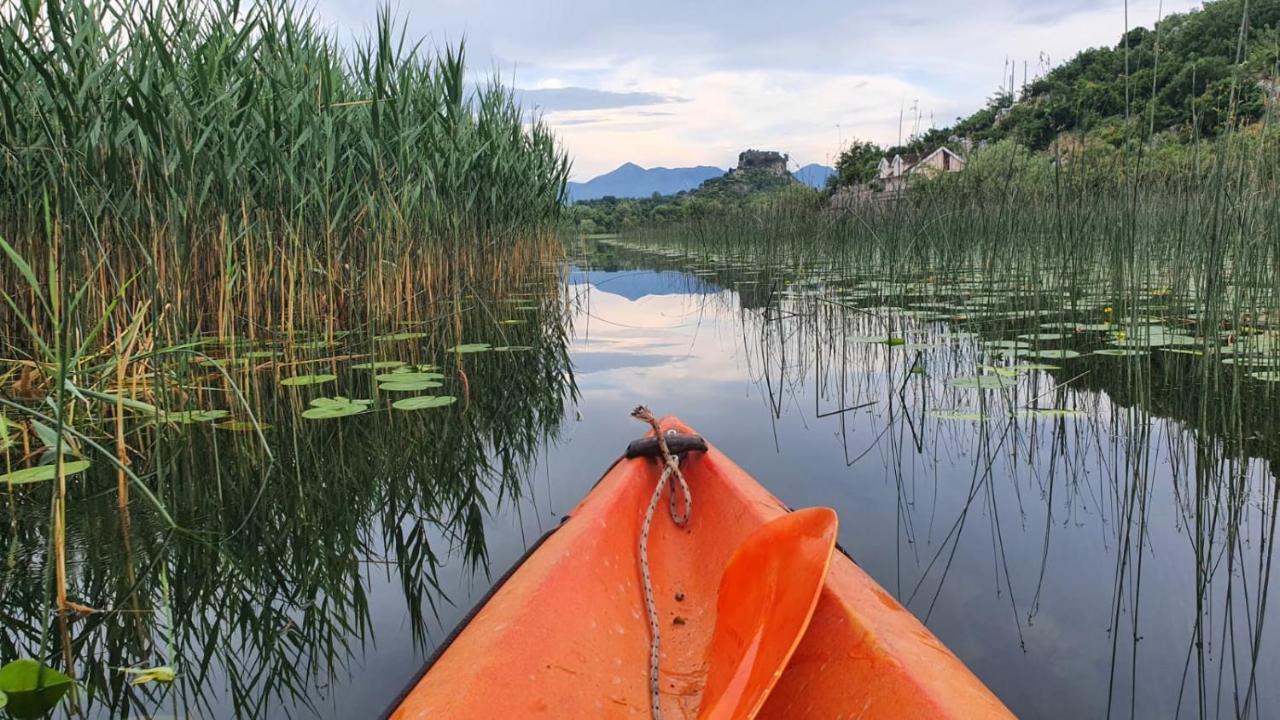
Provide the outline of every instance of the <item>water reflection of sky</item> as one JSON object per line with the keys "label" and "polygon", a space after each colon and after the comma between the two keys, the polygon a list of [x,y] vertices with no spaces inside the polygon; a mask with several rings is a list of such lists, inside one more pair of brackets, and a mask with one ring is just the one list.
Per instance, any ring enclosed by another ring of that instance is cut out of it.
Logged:
{"label": "water reflection of sky", "polygon": [[[1204,601],[1214,606],[1203,664],[1195,657],[1196,544],[1212,537],[1212,564],[1225,565],[1222,530],[1201,530],[1185,511],[1196,492],[1194,464],[1203,458],[1179,423],[1121,409],[1100,392],[1072,392],[1072,401],[1089,408],[1089,420],[971,423],[930,420],[920,403],[972,399],[945,386],[945,373],[972,359],[939,358],[929,372],[903,383],[902,351],[880,346],[849,353],[839,328],[817,330],[738,306],[737,294],[683,272],[573,270],[567,276],[574,312],[571,353],[581,400],[559,439],[539,460],[520,503],[495,503],[485,525],[495,577],[576,504],[629,441],[645,429],[627,415],[640,402],[688,421],[790,506],[834,506],[841,520],[840,542],[876,579],[927,623],[1018,715],[1051,718],[1102,717],[1110,710],[1116,717],[1161,717],[1198,716],[1197,676],[1204,671],[1207,714],[1233,715],[1232,685],[1248,686],[1251,646],[1258,619],[1258,534],[1266,531],[1267,491],[1247,496],[1236,580],[1219,571]],[[403,681],[424,653],[396,642],[395,582],[372,593],[379,651],[368,658],[388,689]],[[456,623],[489,585],[451,560],[440,578],[453,603],[440,611],[438,637]],[[1273,622],[1260,630],[1259,679],[1280,674],[1280,638]],[[1256,685],[1251,714],[1265,718],[1280,705],[1280,689],[1266,681]],[[1252,487],[1271,476],[1252,461],[1234,470]],[[1145,479],[1142,509],[1135,510],[1127,488],[1136,473]],[[335,698],[336,714],[359,711],[360,704],[342,696]],[[842,361],[818,361],[833,348]],[[1236,614],[1229,629],[1224,619],[1227,606]],[[1045,374],[1032,382],[1053,386]],[[1236,581],[1230,603],[1224,592]]]}
{"label": "water reflection of sky", "polygon": [[[931,420],[910,398],[912,392],[958,402],[965,394],[946,389],[943,371],[915,379],[922,389],[896,394],[904,369],[886,347],[846,357],[843,373],[816,369],[808,349],[844,341],[782,322],[768,328],[759,309],[743,310],[735,295],[685,273],[632,271],[605,273],[577,271],[569,289],[580,294],[572,352],[582,396],[581,416],[547,463],[588,475],[606,464],[638,429],[625,415],[638,402],[687,420],[791,506],[830,505],[841,514],[841,542],[867,570],[929,624],[1015,711],[1029,717],[1093,717],[1105,715],[1110,692],[1112,712],[1127,718],[1132,698],[1136,717],[1172,717],[1185,672],[1192,683],[1199,671],[1191,653],[1196,612],[1194,538],[1216,532],[1191,530],[1178,494],[1190,495],[1186,432],[1178,423],[1115,407],[1103,392],[1072,392],[1070,401],[1089,408],[1089,422],[956,423]],[[1241,691],[1248,685],[1250,632],[1258,613],[1235,587],[1235,627],[1224,633],[1226,572],[1214,578],[1216,652],[1205,666],[1208,693],[1216,693],[1218,671],[1238,673]],[[1280,671],[1275,624],[1264,630],[1259,677]],[[864,409],[818,417],[840,408],[832,383],[849,382],[846,404],[873,403]],[[1134,511],[1124,488],[1136,474],[1145,479],[1144,507]],[[1280,702],[1276,687],[1255,687],[1260,716]],[[570,483],[551,493],[572,505],[582,487]],[[1259,482],[1270,475],[1255,461],[1239,471]],[[1182,699],[1182,711],[1195,716],[1193,690]],[[1044,374],[1034,395],[1053,386]],[[1231,679],[1225,678],[1221,692],[1231,696]]]}

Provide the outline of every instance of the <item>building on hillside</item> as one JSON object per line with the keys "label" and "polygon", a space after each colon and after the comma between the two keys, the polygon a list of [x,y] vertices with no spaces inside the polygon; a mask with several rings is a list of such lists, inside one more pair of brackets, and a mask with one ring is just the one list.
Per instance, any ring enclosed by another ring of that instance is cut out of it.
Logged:
{"label": "building on hillside", "polygon": [[963,157],[944,146],[937,149],[923,157],[916,155],[896,155],[892,158],[882,158],[878,168],[878,180],[886,192],[897,192],[904,190],[911,175],[923,173],[931,174],[941,172],[957,172],[963,169],[966,161]]}
{"label": "building on hillside", "polygon": [[774,151],[764,151],[749,149],[739,154],[737,167],[731,170],[729,174],[751,170],[763,170],[773,175],[784,176],[788,174],[787,166],[790,156]]}

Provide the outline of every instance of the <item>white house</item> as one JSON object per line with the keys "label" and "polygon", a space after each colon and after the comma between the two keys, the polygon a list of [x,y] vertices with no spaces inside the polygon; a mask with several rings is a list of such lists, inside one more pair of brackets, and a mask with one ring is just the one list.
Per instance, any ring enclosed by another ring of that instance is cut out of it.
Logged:
{"label": "white house", "polygon": [[878,178],[885,191],[896,192],[905,189],[909,176],[920,173],[957,172],[964,168],[965,159],[943,145],[922,158],[917,155],[895,155],[892,159],[882,158],[879,165]]}

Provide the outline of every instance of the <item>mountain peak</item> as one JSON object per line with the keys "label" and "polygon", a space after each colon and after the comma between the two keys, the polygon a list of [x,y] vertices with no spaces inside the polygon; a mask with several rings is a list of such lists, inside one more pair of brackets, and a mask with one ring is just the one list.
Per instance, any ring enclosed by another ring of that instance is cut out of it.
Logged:
{"label": "mountain peak", "polygon": [[644,198],[655,194],[668,195],[697,188],[704,181],[724,174],[724,170],[714,167],[702,166],[683,168],[669,168],[661,167],[646,169],[632,162],[627,162],[615,169],[585,182],[569,182],[569,199],[575,201],[597,199],[610,196],[621,198]]}

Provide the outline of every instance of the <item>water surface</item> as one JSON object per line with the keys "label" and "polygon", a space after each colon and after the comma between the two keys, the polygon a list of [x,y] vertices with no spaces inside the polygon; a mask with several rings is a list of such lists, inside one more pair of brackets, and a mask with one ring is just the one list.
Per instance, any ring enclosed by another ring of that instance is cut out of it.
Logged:
{"label": "water surface", "polygon": [[[1276,517],[1277,396],[1268,383],[1224,376],[1204,358],[1161,342],[1131,356],[1087,354],[1115,341],[1077,326],[1098,324],[1104,301],[1044,308],[1043,299],[962,287],[929,291],[825,268],[771,267],[602,243],[547,271],[550,279],[496,311],[482,303],[465,317],[465,331],[516,350],[452,357],[417,339],[378,354],[440,364],[455,406],[415,414],[384,410],[336,420],[304,421],[296,416],[311,396],[259,379],[271,457],[245,436],[195,427],[177,448],[152,458],[186,533],[161,528],[142,507],[125,526],[108,491],[85,491],[72,524],[78,596],[114,609],[71,628],[78,674],[89,693],[80,702],[94,716],[362,717],[386,706],[478,598],[542,533],[556,525],[643,426],[628,417],[636,403],[685,419],[791,507],[827,505],[840,513],[840,542],[858,563],[920,618],[1018,714],[1027,717],[1269,717],[1280,704],[1280,638],[1265,620]],[[5,593],[6,654],[38,652],[41,583],[16,572]],[[180,670],[174,685],[128,686],[115,668],[162,662]],[[38,566],[43,552],[35,524],[19,526],[20,561]],[[1058,360],[989,344],[1030,335],[1034,351],[1072,349]],[[360,397],[368,378],[335,360],[341,390]],[[945,308],[982,295],[989,317]]]}

